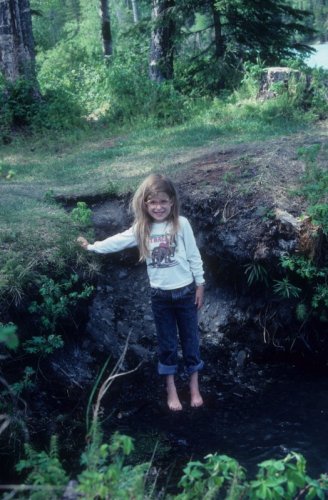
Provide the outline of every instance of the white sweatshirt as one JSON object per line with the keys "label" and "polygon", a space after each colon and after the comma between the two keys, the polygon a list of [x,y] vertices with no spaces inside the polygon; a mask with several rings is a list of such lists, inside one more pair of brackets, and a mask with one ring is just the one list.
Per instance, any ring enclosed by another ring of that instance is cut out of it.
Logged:
{"label": "white sweatshirt", "polygon": [[[146,258],[147,270],[151,287],[166,290],[171,290],[185,286],[195,281],[197,286],[204,283],[204,274],[202,261],[190,223],[185,217],[179,216],[179,230],[176,237],[172,238],[170,231],[171,224],[167,222],[154,223],[152,224],[149,244],[150,256]],[[102,241],[98,241],[87,246],[87,250],[103,254],[116,252],[130,247],[138,246],[133,226],[127,230],[110,237]]]}

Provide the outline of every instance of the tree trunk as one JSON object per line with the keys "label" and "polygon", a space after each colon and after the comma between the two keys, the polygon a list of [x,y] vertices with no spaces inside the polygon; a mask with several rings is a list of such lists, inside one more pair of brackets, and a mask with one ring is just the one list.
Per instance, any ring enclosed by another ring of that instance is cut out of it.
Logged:
{"label": "tree trunk", "polygon": [[215,4],[214,0],[211,0],[211,7],[213,18],[214,25],[215,45],[215,56],[217,59],[221,58],[224,54],[225,53],[225,49],[224,42],[222,34],[222,27],[220,14],[216,7],[215,8]]}
{"label": "tree trunk", "polygon": [[103,47],[103,52],[105,57],[111,56],[113,51],[111,29],[109,11],[109,4],[108,0],[100,0],[101,27]]}
{"label": "tree trunk", "polygon": [[0,0],[0,69],[6,80],[13,82],[20,78],[24,78],[35,83],[34,85],[37,90],[35,71],[35,56],[30,7],[29,0]]}
{"label": "tree trunk", "polygon": [[172,15],[172,8],[174,5],[174,0],[152,0],[152,11],[153,27],[151,39],[151,48],[149,70],[150,79],[157,82],[161,82],[173,78],[173,45],[174,27],[175,27]]}
{"label": "tree trunk", "polygon": [[135,24],[139,22],[139,12],[137,0],[131,0],[131,3],[133,15],[133,20]]}

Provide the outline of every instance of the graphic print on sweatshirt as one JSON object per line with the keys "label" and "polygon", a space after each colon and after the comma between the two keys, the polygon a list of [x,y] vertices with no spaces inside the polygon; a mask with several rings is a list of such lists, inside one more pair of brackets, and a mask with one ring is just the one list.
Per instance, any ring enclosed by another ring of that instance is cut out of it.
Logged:
{"label": "graphic print on sweatshirt", "polygon": [[148,265],[155,268],[165,268],[175,266],[179,263],[174,259],[176,247],[176,242],[174,237],[169,232],[164,234],[152,234],[150,237],[150,243],[151,261]]}

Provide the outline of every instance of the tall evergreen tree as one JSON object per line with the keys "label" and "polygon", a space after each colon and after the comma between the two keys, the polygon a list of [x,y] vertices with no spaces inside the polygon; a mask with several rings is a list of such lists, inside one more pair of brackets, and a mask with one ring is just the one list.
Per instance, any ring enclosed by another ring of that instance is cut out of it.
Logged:
{"label": "tall evergreen tree", "polygon": [[309,53],[310,49],[307,45],[298,41],[296,35],[306,35],[314,31],[304,24],[309,13],[303,10],[292,7],[286,0],[215,0],[215,6],[222,21],[224,36],[227,45],[234,47],[235,54],[244,59],[256,61],[257,57],[269,64],[277,63],[283,58],[293,56],[297,53]]}

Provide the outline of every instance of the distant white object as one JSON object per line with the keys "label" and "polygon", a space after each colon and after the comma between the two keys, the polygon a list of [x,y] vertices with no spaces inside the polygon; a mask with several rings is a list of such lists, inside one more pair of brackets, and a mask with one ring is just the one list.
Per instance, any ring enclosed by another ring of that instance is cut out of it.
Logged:
{"label": "distant white object", "polygon": [[309,57],[306,61],[307,65],[311,67],[323,67],[324,69],[328,69],[328,42],[326,43],[310,46],[316,50],[316,52]]}

